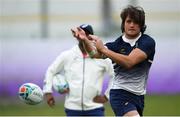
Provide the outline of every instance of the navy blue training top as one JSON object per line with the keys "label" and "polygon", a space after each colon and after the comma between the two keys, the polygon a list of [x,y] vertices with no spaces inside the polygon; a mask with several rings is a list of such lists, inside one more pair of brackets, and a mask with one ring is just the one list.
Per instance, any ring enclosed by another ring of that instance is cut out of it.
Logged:
{"label": "navy blue training top", "polygon": [[133,49],[138,48],[147,54],[147,59],[136,65],[132,68],[130,69],[126,69],[120,65],[115,63],[114,68],[115,73],[115,77],[113,81],[113,84],[112,89],[123,89],[131,92],[138,95],[142,95],[146,93],[146,84],[149,72],[150,67],[154,58],[155,50],[155,41],[149,36],[145,34],[142,34],[141,36],[136,42],[134,46],[132,46],[128,43],[123,40],[121,35],[120,37],[119,37],[113,42],[106,43],[107,48],[117,53],[119,53],[125,55],[129,55]]}

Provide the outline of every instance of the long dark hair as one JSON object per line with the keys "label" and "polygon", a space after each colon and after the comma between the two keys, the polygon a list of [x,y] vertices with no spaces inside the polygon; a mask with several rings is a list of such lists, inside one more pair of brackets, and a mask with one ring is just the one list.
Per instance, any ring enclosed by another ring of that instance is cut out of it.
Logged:
{"label": "long dark hair", "polygon": [[126,8],[124,9],[123,10],[120,15],[120,16],[122,20],[121,26],[122,34],[124,31],[124,27],[125,21],[128,16],[136,23],[140,26],[140,30],[143,34],[146,29],[145,20],[145,13],[142,7],[137,7],[130,5]]}

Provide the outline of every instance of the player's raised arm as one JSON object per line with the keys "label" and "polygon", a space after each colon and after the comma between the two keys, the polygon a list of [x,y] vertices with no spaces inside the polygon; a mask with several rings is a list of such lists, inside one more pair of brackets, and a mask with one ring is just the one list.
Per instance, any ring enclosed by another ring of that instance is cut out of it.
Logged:
{"label": "player's raised arm", "polygon": [[74,37],[76,37],[77,40],[82,41],[85,48],[87,52],[91,58],[102,58],[102,54],[98,51],[97,52],[96,46],[96,42],[98,39],[98,37],[94,35],[86,35],[86,33],[79,27],[78,27],[74,29],[71,29],[72,32]]}

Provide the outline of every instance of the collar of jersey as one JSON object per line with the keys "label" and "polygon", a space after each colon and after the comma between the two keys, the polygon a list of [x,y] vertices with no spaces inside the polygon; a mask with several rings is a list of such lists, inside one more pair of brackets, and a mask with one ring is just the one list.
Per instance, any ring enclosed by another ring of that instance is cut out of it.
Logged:
{"label": "collar of jersey", "polygon": [[123,34],[122,38],[124,42],[129,43],[131,46],[132,48],[136,43],[136,41],[140,38],[142,34],[140,32],[139,36],[133,39],[129,39],[125,37],[125,34]]}

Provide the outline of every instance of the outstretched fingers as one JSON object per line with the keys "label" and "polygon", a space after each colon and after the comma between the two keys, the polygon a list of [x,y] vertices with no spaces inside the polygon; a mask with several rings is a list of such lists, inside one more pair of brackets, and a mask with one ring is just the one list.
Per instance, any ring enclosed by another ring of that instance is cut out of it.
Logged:
{"label": "outstretched fingers", "polygon": [[71,30],[73,36],[76,37],[78,36],[78,33],[77,29],[73,28]]}
{"label": "outstretched fingers", "polygon": [[88,38],[90,40],[92,40],[96,42],[96,41],[100,40],[98,36],[93,35],[89,35]]}

